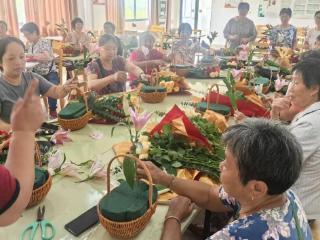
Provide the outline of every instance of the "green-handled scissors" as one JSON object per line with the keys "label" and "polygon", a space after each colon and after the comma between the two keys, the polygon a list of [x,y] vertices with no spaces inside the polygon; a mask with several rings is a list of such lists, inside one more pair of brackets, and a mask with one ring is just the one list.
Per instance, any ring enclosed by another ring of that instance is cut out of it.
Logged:
{"label": "green-handled scissors", "polygon": [[[41,240],[52,240],[54,237],[56,232],[54,227],[51,223],[46,220],[44,220],[45,208],[43,205],[42,210],[39,206],[37,213],[37,217],[36,221],[26,227],[24,231],[22,232],[20,236],[20,240],[23,240],[28,233],[29,235],[29,240],[34,240],[35,238],[38,227],[39,226],[40,226],[41,234]],[[48,229],[50,233],[51,231],[51,235],[47,236],[47,231]]]}

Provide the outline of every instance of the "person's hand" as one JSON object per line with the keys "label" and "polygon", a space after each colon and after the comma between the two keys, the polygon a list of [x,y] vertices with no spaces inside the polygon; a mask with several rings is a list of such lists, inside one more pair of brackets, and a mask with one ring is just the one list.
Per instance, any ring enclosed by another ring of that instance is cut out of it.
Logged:
{"label": "person's hand", "polygon": [[65,84],[62,85],[64,92],[69,93],[74,89],[77,88],[79,83],[77,79],[71,79],[67,80]]}
{"label": "person's hand", "polygon": [[17,101],[13,107],[11,115],[11,125],[13,131],[34,132],[39,128],[44,121],[45,117],[40,101],[40,97],[35,95],[35,92],[38,87],[38,80],[32,80],[25,94],[24,98]]}
{"label": "person's hand", "polygon": [[235,35],[229,35],[229,40],[235,40],[239,39],[239,37],[236,33]]}
{"label": "person's hand", "polygon": [[[165,173],[159,168],[155,166],[152,162],[148,161],[144,161],[143,163],[145,164],[149,171],[153,180],[153,183],[156,184],[161,184],[162,181],[165,180],[166,177],[171,177]],[[142,163],[138,163],[137,168],[137,174],[138,178],[148,179],[147,178],[147,176],[141,164]]]}
{"label": "person's hand", "polygon": [[248,38],[243,38],[240,40],[241,44],[246,44],[251,41],[250,40],[249,38]]}
{"label": "person's hand", "polygon": [[241,112],[237,110],[237,111],[234,112],[234,118],[237,124],[238,123],[239,123],[243,121],[247,118],[247,116]]}
{"label": "person's hand", "polygon": [[288,110],[289,111],[291,103],[290,104],[290,99],[287,97],[284,97],[280,98],[275,98],[272,103],[272,105],[271,114],[272,118],[277,120],[281,119],[281,115],[285,114]]}
{"label": "person's hand", "polygon": [[125,82],[127,79],[127,73],[124,71],[120,71],[116,72],[116,73],[112,75],[113,82]]}
{"label": "person's hand", "polygon": [[168,211],[166,215],[166,217],[172,216],[176,217],[181,221],[182,221],[191,214],[191,213],[195,206],[191,201],[189,198],[178,196],[170,201],[170,205]]}

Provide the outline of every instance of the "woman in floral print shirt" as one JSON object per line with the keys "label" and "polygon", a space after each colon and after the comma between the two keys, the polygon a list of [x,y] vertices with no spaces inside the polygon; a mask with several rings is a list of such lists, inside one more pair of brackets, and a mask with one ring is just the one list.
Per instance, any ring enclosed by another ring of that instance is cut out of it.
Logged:
{"label": "woman in floral print shirt", "polygon": [[[304,212],[299,201],[293,192],[289,189],[299,177],[302,164],[302,151],[300,145],[289,131],[278,124],[267,120],[257,119],[246,119],[243,123],[229,127],[223,138],[226,145],[226,153],[225,160],[220,164],[221,173],[220,178],[221,186],[212,186],[201,182],[176,178],[165,173],[148,161],[147,165],[153,178],[154,183],[163,185],[182,196],[172,200],[164,222],[162,239],[181,239],[181,221],[192,212],[192,202],[203,208],[216,212],[233,212],[237,219],[226,226],[226,227],[209,238],[222,240],[226,239],[237,240],[249,239],[256,240],[263,239],[270,240],[301,239],[308,240],[313,238]],[[146,177],[140,165],[137,172],[140,177]]]}

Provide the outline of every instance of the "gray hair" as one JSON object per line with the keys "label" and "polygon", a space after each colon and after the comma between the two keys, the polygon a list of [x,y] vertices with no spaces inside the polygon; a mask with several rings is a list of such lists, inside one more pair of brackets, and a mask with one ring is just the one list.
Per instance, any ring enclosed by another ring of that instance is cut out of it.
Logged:
{"label": "gray hair", "polygon": [[239,171],[240,178],[243,185],[245,185],[251,180],[256,180],[263,181],[268,187],[268,194],[273,195],[280,194],[284,192],[292,186],[298,178],[301,170],[302,162],[302,149],[300,145],[293,135],[284,127],[279,123],[268,120],[250,118],[241,123],[230,127],[222,137],[229,151],[232,153],[236,160]]}

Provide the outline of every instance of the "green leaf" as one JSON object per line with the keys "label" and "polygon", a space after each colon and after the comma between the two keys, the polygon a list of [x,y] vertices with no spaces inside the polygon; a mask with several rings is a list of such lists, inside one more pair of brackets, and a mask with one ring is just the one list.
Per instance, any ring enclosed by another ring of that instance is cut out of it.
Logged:
{"label": "green leaf", "polygon": [[171,135],[171,127],[168,123],[167,125],[163,126],[163,134],[167,135],[167,136]]}
{"label": "green leaf", "polygon": [[129,186],[133,189],[135,183],[136,177],[136,166],[135,161],[126,157],[123,162],[123,171],[127,182]]}
{"label": "green leaf", "polygon": [[180,162],[176,161],[172,163],[171,166],[177,168],[179,168],[183,166]]}

